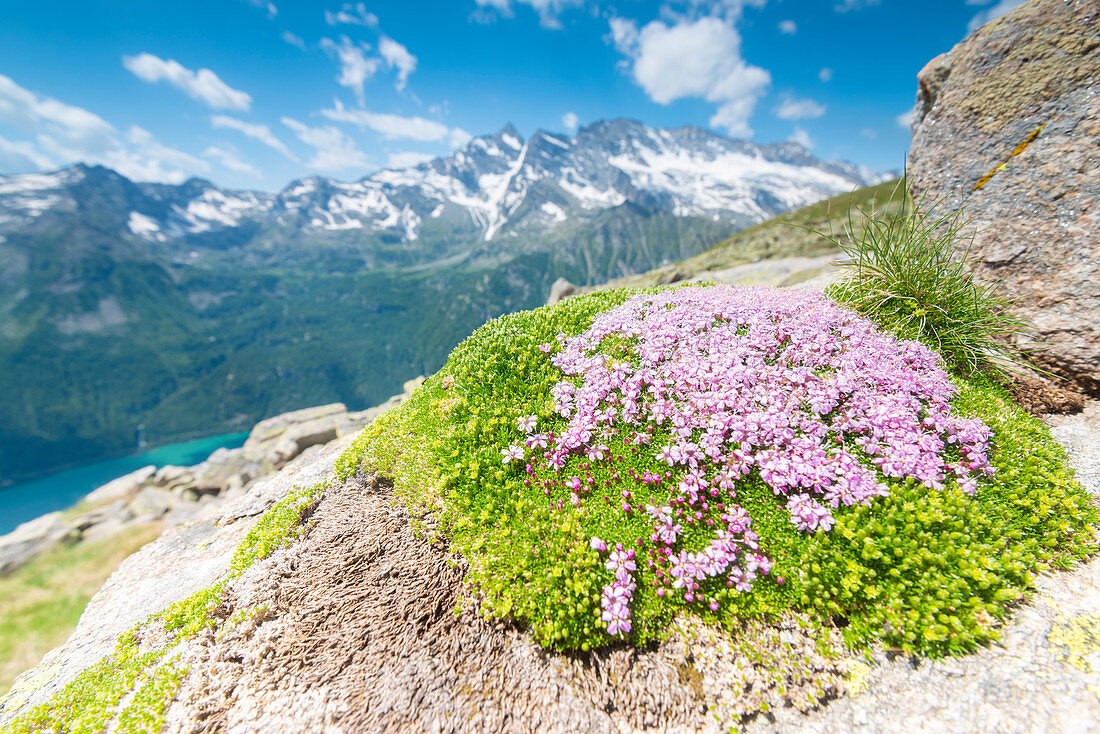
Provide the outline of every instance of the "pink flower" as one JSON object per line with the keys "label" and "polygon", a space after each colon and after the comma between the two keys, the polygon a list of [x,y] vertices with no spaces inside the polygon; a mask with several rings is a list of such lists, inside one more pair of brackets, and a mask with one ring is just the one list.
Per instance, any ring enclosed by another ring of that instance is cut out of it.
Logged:
{"label": "pink flower", "polygon": [[[551,390],[551,408],[567,420],[559,435],[534,433],[535,425],[519,425],[528,447],[547,450],[531,459],[537,480],[574,462],[615,460],[605,493],[590,491],[577,476],[564,483],[577,505],[600,501],[600,511],[631,512],[644,501],[623,495],[623,504],[608,504],[621,489],[622,453],[652,458],[670,468],[662,477],[644,465],[628,472],[651,495],[658,487],[669,493],[667,506],[644,505],[650,520],[646,562],[688,602],[710,603],[709,591],[698,586],[708,579],[723,579],[729,588],[744,592],[772,568],[752,528],[752,519],[739,505],[726,505],[717,524],[708,503],[732,501],[747,475],[755,471],[786,507],[793,524],[804,532],[828,532],[836,523],[831,510],[872,500],[889,492],[883,477],[912,478],[935,490],[956,484],[966,492],[980,491],[980,481],[994,471],[988,457],[992,431],[980,421],[961,418],[950,411],[955,390],[935,353],[921,345],[884,335],[867,321],[812,292],[722,287],[676,289],[640,295],[594,318],[583,335],[556,337],[557,350],[549,359],[563,377]],[[633,586],[634,552],[618,544],[605,564],[616,580],[606,588],[601,618],[612,635],[630,632],[628,584]],[[691,527],[693,554],[683,547],[683,525]],[[666,431],[668,438],[656,451],[643,448]],[[606,354],[609,339],[613,340],[616,357]]]}

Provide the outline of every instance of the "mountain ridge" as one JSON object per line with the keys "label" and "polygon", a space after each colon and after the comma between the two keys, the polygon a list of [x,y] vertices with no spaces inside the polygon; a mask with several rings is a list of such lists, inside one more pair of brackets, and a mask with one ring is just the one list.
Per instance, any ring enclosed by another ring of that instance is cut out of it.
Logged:
{"label": "mountain ridge", "polygon": [[[178,185],[131,181],[108,168],[80,163],[48,173],[0,176],[0,226],[19,215],[19,207],[2,201],[20,193],[32,194],[79,185],[81,179],[125,179],[132,193],[142,197],[130,233],[148,239],[188,236],[241,225],[242,220],[272,216],[286,224],[294,213],[308,217],[303,227],[331,231],[343,229],[403,230],[406,241],[414,241],[424,217],[443,214],[437,207],[451,205],[464,209],[489,241],[503,229],[533,183],[553,179],[559,197],[583,209],[606,208],[630,200],[680,215],[715,215],[758,220],[816,201],[844,185],[851,187],[875,184],[886,178],[844,161],[821,161],[796,142],[759,144],[730,138],[690,125],[669,129],[650,128],[635,120],[618,119],[585,125],[572,137],[539,129],[526,141],[510,123],[496,133],[475,137],[451,155],[403,168],[384,168],[348,182],[316,175],[293,180],[276,193],[223,188],[206,179],[193,177]],[[734,187],[706,166],[740,164],[735,177],[745,185]],[[719,183],[707,196],[686,187],[702,182]],[[42,207],[30,205],[23,212],[31,217],[42,213]],[[560,219],[548,206],[544,222]],[[42,204],[45,200],[32,198],[30,204]],[[561,208],[549,195],[548,203]]]}

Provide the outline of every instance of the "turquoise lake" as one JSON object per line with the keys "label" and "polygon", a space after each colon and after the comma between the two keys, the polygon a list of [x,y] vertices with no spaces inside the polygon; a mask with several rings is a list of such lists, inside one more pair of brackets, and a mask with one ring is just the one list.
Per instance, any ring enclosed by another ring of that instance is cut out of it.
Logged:
{"label": "turquoise lake", "polygon": [[165,445],[140,454],[116,458],[64,471],[51,475],[0,489],[0,534],[6,534],[22,523],[44,514],[70,507],[91,491],[114,479],[151,464],[158,466],[175,465],[190,466],[201,462],[219,447],[236,448],[242,446],[249,433],[244,432],[216,436],[180,443]]}

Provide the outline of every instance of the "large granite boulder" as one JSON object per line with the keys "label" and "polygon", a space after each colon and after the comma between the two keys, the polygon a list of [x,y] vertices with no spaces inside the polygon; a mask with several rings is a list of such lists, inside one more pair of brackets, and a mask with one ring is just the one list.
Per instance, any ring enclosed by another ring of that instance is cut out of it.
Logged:
{"label": "large granite boulder", "polygon": [[1018,312],[1032,324],[1046,352],[1038,361],[1093,394],[1100,394],[1100,95],[1100,5],[1097,0],[1031,0],[1007,15],[981,27],[950,51],[930,61],[920,74],[908,168],[909,181],[917,200],[942,212],[959,209],[972,219],[977,276],[983,280],[998,279],[1004,292],[1018,299]]}
{"label": "large granite boulder", "polygon": [[258,450],[265,445],[274,443],[291,433],[295,439],[301,439],[305,446],[326,442],[335,438],[335,423],[337,418],[349,412],[343,403],[334,403],[285,413],[262,421],[253,428],[245,444],[246,448]]}

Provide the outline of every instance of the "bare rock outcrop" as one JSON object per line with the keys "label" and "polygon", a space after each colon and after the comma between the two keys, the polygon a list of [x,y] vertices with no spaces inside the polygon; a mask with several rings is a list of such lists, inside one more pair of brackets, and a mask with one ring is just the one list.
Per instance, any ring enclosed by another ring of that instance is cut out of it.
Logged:
{"label": "bare rock outcrop", "polygon": [[53,512],[21,524],[12,532],[0,537],[0,575],[8,573],[33,558],[71,536],[71,528],[60,512]]}
{"label": "bare rock outcrop", "polygon": [[981,280],[998,280],[1004,292],[1018,300],[1018,312],[1032,324],[1045,351],[1039,359],[1045,367],[1068,378],[1090,394],[1100,393],[1100,118],[1100,0],[1031,0],[1003,17],[981,27],[949,52],[934,58],[920,73],[907,175],[916,198],[939,213],[962,208],[976,236],[970,256],[977,260],[976,273]]}
{"label": "bare rock outcrop", "polygon": [[45,701],[73,680],[82,671],[112,651],[119,636],[171,604],[215,583],[226,575],[233,553],[261,514],[296,487],[306,487],[331,478],[334,460],[351,440],[350,436],[303,455],[279,472],[257,482],[245,496],[225,504],[216,515],[168,530],[159,538],[125,560],[88,604],[76,628],[65,644],[47,654],[38,666],[18,678],[7,696],[0,701],[0,727],[15,714]]}

